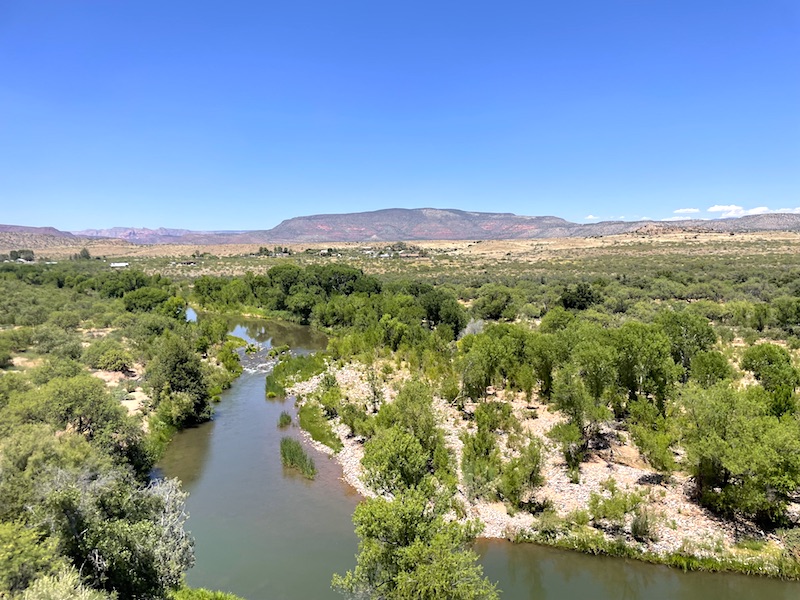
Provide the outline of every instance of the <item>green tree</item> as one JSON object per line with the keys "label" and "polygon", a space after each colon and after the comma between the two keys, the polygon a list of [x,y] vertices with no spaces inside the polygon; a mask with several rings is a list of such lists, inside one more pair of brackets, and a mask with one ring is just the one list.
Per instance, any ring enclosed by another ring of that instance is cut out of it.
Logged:
{"label": "green tree", "polygon": [[635,399],[637,395],[642,394],[654,398],[661,413],[664,414],[664,403],[669,389],[677,377],[677,370],[671,356],[671,346],[670,341],[659,326],[649,325],[634,321],[627,321],[615,333],[617,360],[617,372],[620,385],[627,391],[631,400]]}
{"label": "green tree", "polygon": [[376,417],[376,425],[381,428],[396,427],[410,434],[418,441],[426,456],[428,470],[434,472],[441,483],[448,480],[454,475],[450,455],[445,443],[443,431],[438,425],[433,409],[433,394],[428,386],[418,381],[412,381],[405,384],[398,394],[394,402],[385,404],[381,408]]}
{"label": "green tree", "polygon": [[754,376],[771,395],[771,409],[776,416],[780,416],[786,413],[793,413],[796,409],[795,391],[800,382],[800,375],[793,365],[791,356],[785,348],[769,343],[763,343],[748,348],[742,356],[741,363],[742,368],[753,372]]}
{"label": "green tree", "polygon": [[94,342],[84,350],[82,358],[90,367],[97,369],[124,372],[129,370],[133,364],[133,357],[118,341],[106,338],[99,341]]}
{"label": "green tree", "polygon": [[61,472],[52,479],[46,501],[35,516],[59,539],[60,550],[96,587],[117,593],[121,600],[164,597],[167,591],[178,587],[185,571],[194,564],[193,541],[183,528],[187,515],[184,508],[186,494],[181,492],[177,480],[161,480],[144,487],[135,486],[123,473],[107,472],[101,479],[90,479],[79,473]]}
{"label": "green tree", "polygon": [[566,350],[561,342],[555,335],[535,333],[531,337],[529,343],[526,347],[526,359],[530,362],[534,378],[538,381],[540,395],[548,401],[552,396],[555,369],[562,364],[565,358]]}
{"label": "green tree", "polygon": [[616,366],[617,357],[614,347],[610,344],[610,340],[603,340],[590,337],[576,345],[570,358],[578,368],[586,389],[596,402],[602,398],[605,392],[615,381],[617,377]]}
{"label": "green tree", "polygon": [[707,388],[719,382],[733,377],[733,370],[727,359],[722,353],[712,350],[699,352],[693,356],[690,366],[690,379]]}
{"label": "green tree", "polygon": [[490,283],[482,286],[473,304],[473,311],[478,318],[495,320],[504,319],[513,319],[516,315],[516,310],[514,306],[514,299],[511,288],[497,284]]}
{"label": "green tree", "polygon": [[143,287],[126,293],[123,297],[123,302],[126,310],[130,312],[149,312],[158,309],[164,305],[171,297],[169,292],[163,289],[154,287]]}
{"label": "green tree", "polygon": [[681,402],[683,411],[682,425],[683,443],[687,451],[687,462],[697,482],[701,502],[719,512],[727,515],[738,514],[774,522],[780,520],[789,497],[800,488],[800,421],[790,418],[779,418],[771,414],[769,394],[756,386],[740,391],[723,383],[707,389],[689,386],[684,389]]}
{"label": "green tree", "polygon": [[37,577],[51,573],[58,566],[60,559],[55,550],[54,540],[50,539],[42,540],[41,534],[34,529],[20,523],[0,522],[0,597],[22,591]]}
{"label": "green tree", "polygon": [[364,469],[364,478],[367,484],[380,493],[397,493],[419,484],[427,473],[428,455],[414,435],[394,426],[387,429],[381,429],[364,445],[364,455],[361,462]]}
{"label": "green tree", "polygon": [[576,365],[569,363],[559,370],[555,380],[552,398],[559,410],[566,415],[571,423],[578,427],[584,440],[588,440],[594,433],[599,423],[611,417],[610,413],[606,405],[600,400],[593,397],[587,389]]}
{"label": "green tree", "polygon": [[209,412],[209,396],[208,387],[199,357],[191,350],[187,342],[182,338],[175,335],[169,335],[160,341],[155,355],[147,368],[147,378],[153,391],[153,398],[156,404],[173,392],[184,392],[189,395],[193,403],[192,416],[189,421],[207,419]]}
{"label": "green tree", "polygon": [[683,380],[688,378],[692,358],[699,352],[708,351],[716,341],[716,336],[707,319],[700,315],[686,310],[682,311],[667,310],[660,313],[657,320],[669,339],[673,361],[684,369]]}
{"label": "green tree", "polygon": [[418,488],[412,488],[400,494],[392,502],[383,498],[368,499],[357,507],[353,518],[360,541],[356,568],[343,576],[333,575],[332,587],[348,597],[383,599],[467,600],[488,600],[497,598],[496,588],[484,578],[481,567],[476,564],[477,556],[468,548],[478,530],[474,524],[464,526],[443,518],[450,505],[445,498],[430,498],[426,492]]}
{"label": "green tree", "polygon": [[601,301],[600,295],[594,290],[590,284],[582,282],[573,287],[571,286],[566,286],[559,299],[563,307],[567,309],[584,310]]}

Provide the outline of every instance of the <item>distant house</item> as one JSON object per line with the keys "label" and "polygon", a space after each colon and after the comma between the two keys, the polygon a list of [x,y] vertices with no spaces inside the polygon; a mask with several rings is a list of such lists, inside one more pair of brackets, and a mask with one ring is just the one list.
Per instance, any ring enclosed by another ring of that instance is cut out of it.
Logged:
{"label": "distant house", "polygon": [[110,262],[110,267],[116,269],[120,269],[129,267],[129,263],[127,262],[112,262],[111,264]]}

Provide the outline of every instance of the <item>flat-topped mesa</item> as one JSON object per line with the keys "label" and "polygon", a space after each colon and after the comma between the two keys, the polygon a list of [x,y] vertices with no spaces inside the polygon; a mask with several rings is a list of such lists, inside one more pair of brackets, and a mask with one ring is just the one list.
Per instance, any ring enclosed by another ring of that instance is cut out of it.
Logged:
{"label": "flat-topped mesa", "polygon": [[267,230],[231,231],[197,231],[162,228],[155,229],[122,227],[65,232],[49,227],[29,227],[0,224],[0,233],[17,233],[75,238],[103,238],[120,239],[137,244],[191,244],[195,245],[301,243],[354,242],[358,243],[439,240],[489,240],[583,238],[628,234],[656,235],[679,232],[694,233],[724,233],[774,231],[800,231],[800,214],[786,213],[772,213],[714,220],[688,219],[676,221],[607,221],[583,224],[571,222],[555,216],[527,216],[505,213],[466,211],[454,209],[422,208],[413,209],[392,208],[373,211],[336,214],[320,214],[290,218]]}

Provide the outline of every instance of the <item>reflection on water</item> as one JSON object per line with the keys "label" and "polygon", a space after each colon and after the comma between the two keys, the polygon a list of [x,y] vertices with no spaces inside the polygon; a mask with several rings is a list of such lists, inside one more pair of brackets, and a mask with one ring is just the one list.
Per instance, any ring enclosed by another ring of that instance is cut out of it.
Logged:
{"label": "reflection on water", "polygon": [[324,349],[327,343],[327,338],[322,334],[307,327],[292,323],[276,321],[267,321],[259,319],[248,319],[239,318],[230,320],[230,333],[249,342],[275,347],[286,345],[299,352]]}
{"label": "reflection on water", "polygon": [[165,477],[177,477],[182,481],[183,489],[188,491],[202,473],[209,451],[214,422],[213,421],[181,431],[174,435],[167,450],[152,474],[154,478]]}
{"label": "reflection on water", "polygon": [[530,544],[514,544],[498,540],[479,540],[474,547],[481,557],[485,574],[493,581],[499,581],[503,599],[567,600],[571,599],[614,600],[746,600],[761,598],[773,600],[795,600],[800,597],[800,583],[729,574],[697,573],[686,573],[663,566],[653,565],[631,560],[592,556]]}

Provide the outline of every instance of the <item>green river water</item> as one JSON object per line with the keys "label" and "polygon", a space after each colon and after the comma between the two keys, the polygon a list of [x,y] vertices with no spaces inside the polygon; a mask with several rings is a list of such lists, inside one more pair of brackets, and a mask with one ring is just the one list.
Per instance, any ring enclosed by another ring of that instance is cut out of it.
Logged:
{"label": "green river water", "polygon": [[[189,585],[229,591],[251,600],[308,600],[340,597],[330,589],[331,574],[353,568],[358,545],[350,517],[360,497],[340,480],[341,468],[331,459],[309,447],[318,469],[317,478],[311,482],[281,467],[278,444],[284,434],[300,437],[295,425],[285,433],[277,428],[278,416],[283,409],[295,415],[293,402],[265,400],[263,356],[244,360],[247,369],[223,396],[212,422],[177,434],[158,467],[162,474],[179,478],[190,495],[187,503],[190,514],[188,526],[196,540],[196,565],[187,575]],[[503,541],[481,540],[476,544],[486,575],[502,589],[501,599],[593,600],[644,599],[730,600],[749,599],[800,600],[800,583],[726,574],[684,573],[669,568],[625,560],[591,556],[528,544],[518,545]],[[314,351],[324,347],[326,339],[300,326],[253,320],[232,321],[232,333],[267,347],[288,344],[297,351]]]}

